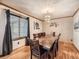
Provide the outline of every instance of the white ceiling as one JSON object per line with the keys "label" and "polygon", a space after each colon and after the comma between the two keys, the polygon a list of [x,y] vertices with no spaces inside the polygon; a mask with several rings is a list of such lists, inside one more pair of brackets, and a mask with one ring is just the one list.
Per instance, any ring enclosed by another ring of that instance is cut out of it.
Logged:
{"label": "white ceiling", "polygon": [[33,16],[34,16],[40,19],[43,19],[44,14],[47,12],[47,9],[48,11],[51,15],[52,18],[57,18],[61,17],[72,16],[74,13],[79,7],[79,0],[1,0],[2,2],[10,6],[20,10],[21,11]]}

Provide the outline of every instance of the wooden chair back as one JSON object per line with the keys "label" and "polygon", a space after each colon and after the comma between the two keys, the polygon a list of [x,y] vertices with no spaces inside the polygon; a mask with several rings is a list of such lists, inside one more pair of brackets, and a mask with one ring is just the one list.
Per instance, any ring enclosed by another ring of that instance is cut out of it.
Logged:
{"label": "wooden chair back", "polygon": [[33,40],[33,42],[32,40],[30,44],[31,54],[32,54],[36,56],[40,56],[40,51],[39,44],[39,40]]}

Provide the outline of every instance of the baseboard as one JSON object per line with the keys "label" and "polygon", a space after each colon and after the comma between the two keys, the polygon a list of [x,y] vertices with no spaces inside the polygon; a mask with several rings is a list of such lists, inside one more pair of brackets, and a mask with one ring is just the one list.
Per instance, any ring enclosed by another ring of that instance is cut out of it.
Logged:
{"label": "baseboard", "polygon": [[61,42],[70,43],[74,43],[72,41],[62,40],[58,40]]}

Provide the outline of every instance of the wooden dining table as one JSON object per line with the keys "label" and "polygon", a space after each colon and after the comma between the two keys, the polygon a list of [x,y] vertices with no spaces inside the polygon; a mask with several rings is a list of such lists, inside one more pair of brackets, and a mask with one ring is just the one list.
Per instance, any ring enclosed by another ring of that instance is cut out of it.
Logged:
{"label": "wooden dining table", "polygon": [[39,38],[39,44],[44,47],[44,48],[49,50],[54,42],[57,38],[57,36],[53,37],[54,36],[47,36]]}

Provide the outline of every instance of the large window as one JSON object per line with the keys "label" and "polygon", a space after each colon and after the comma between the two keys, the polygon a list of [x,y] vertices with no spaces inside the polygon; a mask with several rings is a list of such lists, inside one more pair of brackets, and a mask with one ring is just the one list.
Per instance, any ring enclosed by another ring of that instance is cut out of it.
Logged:
{"label": "large window", "polygon": [[14,15],[10,15],[10,19],[11,29],[12,35],[12,39],[21,38],[19,37],[24,37],[28,36],[28,20],[25,18],[19,17]]}

